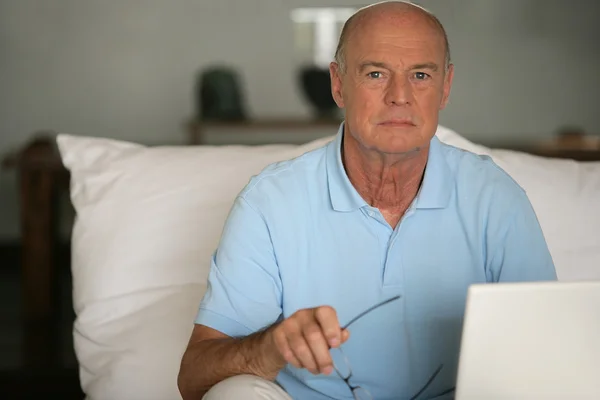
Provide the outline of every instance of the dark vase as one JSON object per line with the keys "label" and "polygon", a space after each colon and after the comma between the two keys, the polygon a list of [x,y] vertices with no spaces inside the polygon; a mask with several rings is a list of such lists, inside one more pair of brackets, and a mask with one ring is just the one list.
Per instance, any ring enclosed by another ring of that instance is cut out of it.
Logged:
{"label": "dark vase", "polygon": [[320,68],[315,66],[309,66],[301,69],[299,74],[301,86],[305,96],[314,109],[317,118],[322,119],[329,119],[336,118],[336,113],[338,112],[338,108],[331,94],[331,82],[329,70],[324,68]]}
{"label": "dark vase", "polygon": [[199,73],[196,84],[196,112],[199,119],[206,120],[234,121],[246,120],[246,113],[243,101],[241,82],[239,75],[234,69],[222,66],[207,68]]}

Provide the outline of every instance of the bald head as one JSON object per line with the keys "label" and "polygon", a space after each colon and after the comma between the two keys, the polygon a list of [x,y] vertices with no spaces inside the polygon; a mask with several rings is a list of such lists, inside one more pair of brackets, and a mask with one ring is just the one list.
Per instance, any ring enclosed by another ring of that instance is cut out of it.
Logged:
{"label": "bald head", "polygon": [[[346,69],[346,51],[347,45],[352,36],[358,34],[363,30],[368,29],[376,24],[380,23],[387,18],[410,18],[429,27],[435,31],[443,42],[445,50],[445,69],[447,70],[451,61],[449,44],[446,32],[440,21],[431,13],[420,6],[404,1],[384,1],[369,6],[363,7],[347,20],[343,27],[335,55],[335,60],[339,67],[340,72],[344,73]],[[401,23],[397,28],[402,29]]]}

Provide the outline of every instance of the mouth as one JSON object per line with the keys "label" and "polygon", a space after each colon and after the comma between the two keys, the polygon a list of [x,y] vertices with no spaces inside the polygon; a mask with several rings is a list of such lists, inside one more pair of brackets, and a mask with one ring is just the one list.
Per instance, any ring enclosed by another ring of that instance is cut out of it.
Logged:
{"label": "mouth", "polygon": [[407,119],[390,119],[379,123],[378,125],[386,127],[414,127],[415,125],[411,120]]}

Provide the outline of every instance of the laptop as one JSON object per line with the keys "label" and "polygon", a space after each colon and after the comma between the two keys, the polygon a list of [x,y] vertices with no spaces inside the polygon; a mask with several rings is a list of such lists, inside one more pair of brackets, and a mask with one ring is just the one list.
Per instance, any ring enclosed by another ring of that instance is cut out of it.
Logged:
{"label": "laptop", "polygon": [[464,319],[455,396],[455,400],[495,400],[600,399],[600,281],[579,282],[546,282],[475,284],[469,288]]}

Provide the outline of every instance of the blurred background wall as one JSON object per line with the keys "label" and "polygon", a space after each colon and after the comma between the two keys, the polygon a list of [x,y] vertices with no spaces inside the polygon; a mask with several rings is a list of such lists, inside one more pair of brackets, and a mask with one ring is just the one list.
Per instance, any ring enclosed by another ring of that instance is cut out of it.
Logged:
{"label": "blurred background wall", "polygon": [[[242,80],[245,100],[250,115],[255,118],[280,117],[309,117],[311,112],[298,83],[299,62],[290,11],[297,7],[320,6],[361,6],[369,3],[346,0],[51,0],[0,0],[0,155],[22,146],[36,130],[47,129],[74,134],[109,137],[149,144],[182,144],[186,142],[184,123],[194,112],[194,87],[197,73],[204,67],[220,62],[238,69]],[[550,137],[563,125],[575,125],[592,134],[600,134],[600,115],[597,98],[600,87],[599,2],[584,0],[416,0],[436,14],[448,30],[456,73],[449,107],[442,114],[441,123],[478,142],[490,144],[539,140]],[[5,171],[0,174],[0,241],[18,240],[19,232],[15,173]],[[300,141],[305,140],[288,132],[282,132],[281,141]]]}

